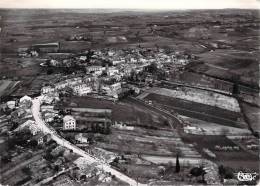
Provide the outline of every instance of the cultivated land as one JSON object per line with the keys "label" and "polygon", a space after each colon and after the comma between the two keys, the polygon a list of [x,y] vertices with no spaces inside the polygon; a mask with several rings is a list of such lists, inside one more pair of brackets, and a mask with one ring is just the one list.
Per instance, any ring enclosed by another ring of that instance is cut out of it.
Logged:
{"label": "cultivated land", "polygon": [[[218,184],[229,178],[237,179],[234,174],[240,171],[249,172],[259,172],[258,162],[259,121],[260,102],[259,95],[259,38],[260,22],[258,10],[199,10],[156,12],[151,12],[100,10],[12,10],[0,9],[0,133],[0,151],[4,152],[1,156],[0,184],[19,185],[26,184],[30,185],[45,184],[59,185],[64,182],[70,185],[140,185],[144,184],[161,185],[214,183],[208,180],[213,179]],[[93,76],[86,69],[93,66],[113,67],[121,70],[127,69],[125,64],[132,63],[138,67],[140,60],[155,61],[143,68],[141,73],[130,72],[130,77],[116,80],[112,76],[103,73],[94,78],[97,84],[118,81],[122,84],[122,89],[135,88],[133,93],[124,96],[118,100],[109,101],[100,91],[101,87],[86,96],[72,95],[70,88],[56,91],[54,95],[58,99],[50,103],[40,103],[37,96],[44,94],[41,90],[43,86],[56,84],[61,81],[78,77]],[[112,109],[110,132],[91,131],[86,132],[60,130],[66,110],[73,108]],[[51,135],[50,141],[39,144],[31,139],[34,135],[16,129],[27,121],[33,122],[43,131]],[[22,55],[25,48],[29,48],[34,44],[59,42],[60,46],[55,52],[40,52],[35,55]],[[55,116],[52,122],[42,121],[40,105],[54,107]],[[35,99],[27,105],[18,100],[26,94]],[[50,66],[46,65],[50,60],[67,61],[60,66]],[[205,170],[198,175],[190,173],[197,167],[201,167]],[[110,65],[121,58],[125,59],[124,64]],[[220,165],[224,165],[225,171],[219,176]],[[16,101],[20,103],[8,103],[15,108],[8,108],[7,101]],[[89,59],[83,60],[78,58],[87,58],[91,51],[95,51]],[[176,172],[178,159],[180,163],[180,172]],[[72,62],[82,64],[77,69]],[[115,59],[109,53],[115,53]],[[98,81],[98,77],[105,82]]]}

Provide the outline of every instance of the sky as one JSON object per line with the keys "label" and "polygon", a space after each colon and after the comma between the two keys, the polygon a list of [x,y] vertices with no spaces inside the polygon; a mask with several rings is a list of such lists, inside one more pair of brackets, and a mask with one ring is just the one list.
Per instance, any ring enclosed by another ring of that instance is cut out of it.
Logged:
{"label": "sky", "polygon": [[157,10],[184,9],[215,9],[230,8],[253,9],[260,9],[260,0],[0,0],[0,8],[86,8],[115,9],[153,9]]}

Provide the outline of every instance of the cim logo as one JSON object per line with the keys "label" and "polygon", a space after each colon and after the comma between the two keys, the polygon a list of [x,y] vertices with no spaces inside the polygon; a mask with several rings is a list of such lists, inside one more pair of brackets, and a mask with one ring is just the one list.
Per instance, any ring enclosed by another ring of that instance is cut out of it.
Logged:
{"label": "cim logo", "polygon": [[253,173],[245,173],[241,171],[237,173],[237,179],[240,181],[254,181],[255,180],[257,175],[259,174],[255,172]]}

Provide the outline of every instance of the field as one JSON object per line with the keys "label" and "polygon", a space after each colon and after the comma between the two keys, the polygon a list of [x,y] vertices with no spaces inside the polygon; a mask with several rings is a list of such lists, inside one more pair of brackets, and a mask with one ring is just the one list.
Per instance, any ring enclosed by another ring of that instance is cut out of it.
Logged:
{"label": "field", "polygon": [[245,169],[250,169],[256,171],[258,171],[259,168],[257,163],[258,157],[247,152],[242,149],[238,151],[218,151],[213,148],[217,145],[222,146],[237,146],[233,142],[224,136],[208,136],[206,137],[202,135],[203,136],[195,135],[188,135],[182,140],[187,143],[193,143],[198,151],[201,152],[203,148],[207,148],[215,154],[217,158],[212,160],[218,164],[219,165],[224,165],[229,166],[235,170],[240,171],[238,170]]}
{"label": "field", "polygon": [[258,72],[259,65],[257,59],[257,54],[252,52],[252,53],[247,52],[243,51],[231,50],[224,49],[220,50],[217,50],[213,52],[209,52],[198,55],[199,59],[204,63],[199,65],[195,64],[191,69],[198,72],[205,74],[209,76],[217,77],[221,79],[225,79],[230,81],[234,81],[234,79],[238,76],[240,77],[239,81],[248,85],[252,85],[257,86],[258,84],[259,70]]}
{"label": "field", "polygon": [[244,128],[230,127],[230,126],[219,124],[205,121],[198,119],[185,116],[181,115],[180,117],[186,122],[184,123],[190,124],[188,125],[193,126],[204,129],[203,130],[203,134],[206,135],[222,135],[224,134],[232,136],[243,135],[250,135],[251,133],[250,129]]}
{"label": "field", "polygon": [[14,91],[19,82],[19,81],[2,80],[0,80],[0,81],[0,97],[7,95],[11,93],[13,92],[11,91]]}
{"label": "field", "polygon": [[[176,161],[176,153],[179,152],[182,170],[189,169],[193,166],[195,166],[194,163],[183,162],[183,159],[189,159],[192,157],[195,161],[197,160],[196,164],[197,166],[201,156],[200,156],[193,147],[187,144],[184,144],[178,136],[178,134],[171,130],[160,130],[144,129],[139,127],[135,127],[134,130],[121,130],[112,128],[111,134],[107,135],[95,134],[93,138],[95,142],[94,147],[98,147],[104,149],[109,152],[112,152],[118,155],[126,157],[126,162],[114,164],[114,166],[124,172],[128,175],[134,178],[138,177],[139,180],[145,183],[151,179],[159,179],[160,175],[159,173],[162,166],[166,166],[170,160],[174,161],[171,163],[174,165]],[[153,160],[148,157],[158,158],[156,159],[165,160],[158,163],[154,162]],[[85,137],[91,136],[91,134],[84,134]]]}
{"label": "field", "polygon": [[146,99],[144,100],[152,100],[154,105],[159,104],[159,106],[165,109],[170,111],[172,110],[178,112],[179,114],[194,118],[195,118],[209,122],[217,123],[223,125],[231,126],[241,128],[243,128],[248,127],[242,122],[237,122],[239,117],[242,121],[242,117],[240,113],[229,111],[215,107],[209,106],[202,104],[185,100],[173,98],[173,97],[164,96],[156,94],[150,94],[144,98]]}

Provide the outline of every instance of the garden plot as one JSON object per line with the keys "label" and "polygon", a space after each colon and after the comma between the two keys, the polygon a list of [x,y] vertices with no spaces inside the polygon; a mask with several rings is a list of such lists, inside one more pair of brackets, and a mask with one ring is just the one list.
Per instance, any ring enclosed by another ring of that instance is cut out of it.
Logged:
{"label": "garden plot", "polygon": [[155,87],[148,90],[148,92],[157,94],[176,98],[190,101],[199,103],[216,107],[236,112],[240,112],[240,108],[238,102],[235,98],[216,93],[211,92],[207,91],[189,88],[184,88],[173,90],[172,89],[160,88]]}

